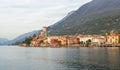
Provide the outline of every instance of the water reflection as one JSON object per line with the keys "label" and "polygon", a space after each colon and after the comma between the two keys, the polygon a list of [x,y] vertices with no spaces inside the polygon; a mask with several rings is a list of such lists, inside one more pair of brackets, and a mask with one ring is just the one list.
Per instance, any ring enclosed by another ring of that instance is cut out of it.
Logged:
{"label": "water reflection", "polygon": [[115,70],[120,69],[120,49],[118,48],[108,48],[107,51],[108,51],[107,56],[108,54],[108,64],[110,68]]}
{"label": "water reflection", "polygon": [[120,70],[120,48],[35,48],[13,47],[0,47],[0,70]]}
{"label": "water reflection", "polygon": [[63,58],[58,60],[58,63],[64,66],[62,67],[65,68],[69,70],[76,70],[83,69],[87,70],[85,69],[92,70],[98,70],[98,69],[102,70],[100,69],[105,70],[113,70],[120,69],[120,62],[119,57],[120,59],[119,55],[120,57],[119,52],[120,54],[119,49],[120,48],[82,48],[78,49],[69,49],[65,50],[64,55],[62,55],[66,57]]}

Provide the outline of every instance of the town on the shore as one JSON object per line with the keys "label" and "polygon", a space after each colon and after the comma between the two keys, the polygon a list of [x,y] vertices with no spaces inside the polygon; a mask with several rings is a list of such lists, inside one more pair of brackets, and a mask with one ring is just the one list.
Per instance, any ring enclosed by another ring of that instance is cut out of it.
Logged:
{"label": "town on the shore", "polygon": [[48,36],[47,33],[47,27],[43,27],[41,32],[39,33],[41,34],[35,35],[34,35],[28,38],[24,41],[18,44],[21,46],[28,47],[28,46],[31,47],[50,47],[52,48],[57,47],[61,48],[59,47],[74,47],[72,48],[77,47],[120,47],[120,34],[117,33],[113,30],[108,33],[107,33],[104,35],[83,35],[85,34],[72,35],[56,36]]}

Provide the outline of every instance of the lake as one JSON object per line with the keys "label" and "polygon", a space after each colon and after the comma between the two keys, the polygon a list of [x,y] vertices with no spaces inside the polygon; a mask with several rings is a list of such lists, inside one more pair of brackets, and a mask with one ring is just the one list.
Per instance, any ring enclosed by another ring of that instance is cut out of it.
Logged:
{"label": "lake", "polygon": [[78,48],[34,48],[30,47],[28,48],[24,47],[10,46],[0,46],[0,70],[120,70],[120,48],[116,47],[104,48],[82,48],[84,47]]}

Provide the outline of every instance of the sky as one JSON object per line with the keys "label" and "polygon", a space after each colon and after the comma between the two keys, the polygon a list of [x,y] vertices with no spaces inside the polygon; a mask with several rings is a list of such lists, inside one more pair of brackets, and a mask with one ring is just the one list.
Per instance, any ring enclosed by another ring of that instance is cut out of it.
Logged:
{"label": "sky", "polygon": [[36,30],[40,30],[43,26],[48,26],[53,24],[57,22],[66,16],[69,12],[74,11],[76,10],[84,4],[92,0],[0,0],[0,38],[6,38],[10,40],[13,39],[22,34]]}

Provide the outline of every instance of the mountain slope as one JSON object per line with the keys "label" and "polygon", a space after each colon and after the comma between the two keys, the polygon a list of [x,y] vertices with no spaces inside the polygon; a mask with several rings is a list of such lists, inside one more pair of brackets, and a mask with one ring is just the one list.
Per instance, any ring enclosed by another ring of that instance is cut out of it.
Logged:
{"label": "mountain slope", "polygon": [[9,40],[5,38],[0,38],[0,45],[2,45]]}
{"label": "mountain slope", "polygon": [[12,40],[6,42],[3,44],[14,44],[18,42],[22,42],[23,41],[27,38],[34,35],[35,34],[39,34],[40,32],[40,30],[35,31],[29,32],[19,36],[16,38]]}
{"label": "mountain slope", "polygon": [[[111,16],[118,15],[119,15],[120,11],[120,0],[94,0],[86,4],[81,7],[76,11],[71,14],[70,16],[65,19],[63,19],[58,22],[53,26],[55,27],[49,27],[49,34],[52,35],[58,35],[73,34],[86,32],[87,34],[86,30],[81,30],[84,28],[83,25],[84,24],[88,23],[88,20],[90,23],[90,21],[92,22],[97,19]],[[89,28],[89,26],[86,27]],[[111,28],[113,28],[112,26]],[[72,33],[71,31],[72,29]]]}
{"label": "mountain slope", "polygon": [[120,15],[112,15],[114,16],[109,16],[100,18],[86,22],[86,23],[79,25],[81,26],[76,27],[76,33],[80,33],[89,34],[105,34],[106,32],[110,32],[111,30],[120,31],[120,26],[119,28],[120,24]]}

